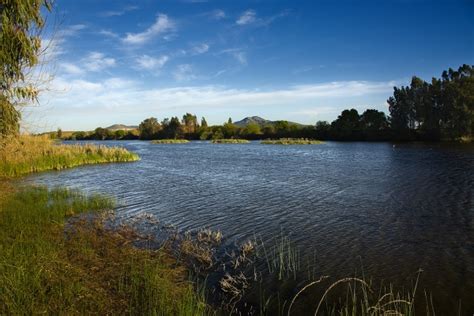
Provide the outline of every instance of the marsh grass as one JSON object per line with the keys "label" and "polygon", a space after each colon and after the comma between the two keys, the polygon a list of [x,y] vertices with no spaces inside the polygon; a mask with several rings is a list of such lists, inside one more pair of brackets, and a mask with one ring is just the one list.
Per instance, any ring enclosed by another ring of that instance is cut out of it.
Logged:
{"label": "marsh grass", "polygon": [[157,140],[152,140],[151,143],[154,144],[184,144],[189,143],[189,140],[183,139],[161,139]]}
{"label": "marsh grass", "polygon": [[89,164],[94,164],[114,162],[127,162],[139,160],[138,155],[130,152],[123,148],[100,146],[90,144],[72,145],[65,145],[55,142],[44,136],[28,136],[24,135],[19,137],[4,139],[0,140],[0,178],[13,177],[24,175],[29,173],[50,170],[59,170]]}
{"label": "marsh grass", "polygon": [[104,228],[102,216],[90,216],[90,212],[105,214],[102,210],[108,210],[114,206],[110,199],[99,196],[86,196],[78,192],[65,189],[49,190],[43,187],[26,187],[20,189],[4,191],[0,206],[0,314],[10,315],[39,314],[88,314],[173,315],[196,315],[205,314],[207,309],[202,292],[196,293],[187,276],[186,270],[163,250],[138,249],[132,245],[133,238],[138,237],[126,230],[113,232]]}
{"label": "marsh grass", "polygon": [[210,143],[219,144],[245,144],[250,143],[250,141],[245,139],[215,139],[210,141],[212,142]]}
{"label": "marsh grass", "polygon": [[323,144],[323,142],[319,140],[315,140],[303,138],[280,138],[282,139],[274,140],[265,140],[261,141],[261,144],[278,145],[308,145]]}

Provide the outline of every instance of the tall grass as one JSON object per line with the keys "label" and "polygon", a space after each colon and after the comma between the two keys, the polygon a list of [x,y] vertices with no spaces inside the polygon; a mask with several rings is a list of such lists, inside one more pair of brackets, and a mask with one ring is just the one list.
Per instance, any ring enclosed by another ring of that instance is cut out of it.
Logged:
{"label": "tall grass", "polygon": [[280,138],[282,139],[274,140],[265,140],[261,141],[261,144],[280,145],[306,145],[323,144],[323,142],[319,140],[314,140],[303,138]]}
{"label": "tall grass", "polygon": [[152,140],[151,143],[154,144],[184,144],[189,143],[189,140],[183,139],[161,139],[157,140]]}
{"label": "tall grass", "polygon": [[211,140],[211,143],[218,144],[245,144],[250,143],[250,141],[245,139],[215,139]]}
{"label": "tall grass", "polygon": [[86,196],[78,192],[65,189],[49,190],[43,187],[28,187],[17,190],[6,190],[1,193],[5,198],[0,201],[0,314],[11,315],[38,314],[93,314],[104,315],[108,314],[153,315],[203,315],[207,309],[202,294],[195,294],[192,284],[188,282],[186,271],[175,262],[166,252],[138,249],[132,246],[128,232],[112,232],[105,229],[100,217],[82,216],[74,217],[75,221],[67,221],[71,216],[110,209],[113,205],[112,200],[98,196]]}
{"label": "tall grass", "polygon": [[24,175],[29,173],[50,170],[58,170],[88,164],[93,164],[113,162],[124,162],[135,161],[139,159],[138,155],[130,152],[123,148],[115,147],[98,146],[90,144],[76,145],[63,145],[55,142],[44,136],[22,136],[0,140],[0,177],[12,177]]}

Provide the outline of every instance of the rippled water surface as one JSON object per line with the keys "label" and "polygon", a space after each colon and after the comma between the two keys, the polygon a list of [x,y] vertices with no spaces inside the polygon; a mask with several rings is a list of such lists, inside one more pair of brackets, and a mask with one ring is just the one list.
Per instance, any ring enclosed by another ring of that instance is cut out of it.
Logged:
{"label": "rippled water surface", "polygon": [[122,205],[117,212],[126,216],[147,212],[155,213],[162,222],[175,225],[181,230],[208,227],[221,230],[226,237],[226,243],[240,242],[258,233],[266,241],[279,234],[288,235],[297,244],[303,256],[314,258],[318,269],[321,273],[344,276],[362,267],[367,275],[392,281],[409,279],[420,268],[425,269],[421,279],[422,287],[428,288],[439,302],[452,306],[457,305],[460,298],[468,310],[474,311],[474,206],[473,202],[474,170],[474,150],[473,146],[423,145],[395,145],[384,143],[343,143],[329,142],[322,145],[300,146],[279,146],[252,144],[211,144],[203,142],[175,145],[153,145],[147,142],[132,141],[128,142],[106,142],[105,145],[120,145],[137,152],[142,160],[136,163],[89,166],[58,172],[50,172],[32,176],[26,181],[73,187],[88,191],[109,193],[118,198]]}

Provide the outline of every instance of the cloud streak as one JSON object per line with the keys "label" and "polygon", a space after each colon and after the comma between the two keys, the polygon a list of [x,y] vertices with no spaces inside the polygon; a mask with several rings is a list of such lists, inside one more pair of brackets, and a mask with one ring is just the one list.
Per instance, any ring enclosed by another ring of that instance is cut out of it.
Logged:
{"label": "cloud streak", "polygon": [[123,43],[136,45],[143,44],[160,35],[168,33],[175,30],[176,26],[174,21],[164,14],[158,14],[154,24],[144,31],[139,33],[127,33],[123,41]]}

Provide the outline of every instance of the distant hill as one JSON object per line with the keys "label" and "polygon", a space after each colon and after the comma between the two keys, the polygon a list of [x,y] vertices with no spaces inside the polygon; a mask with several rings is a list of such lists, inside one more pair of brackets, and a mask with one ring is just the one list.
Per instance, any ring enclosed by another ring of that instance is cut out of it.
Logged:
{"label": "distant hill", "polygon": [[[248,124],[255,123],[261,126],[269,125],[273,125],[277,121],[273,121],[267,120],[258,116],[253,116],[251,117],[247,117],[239,121],[232,123],[235,125],[239,127],[244,127],[248,125]],[[304,126],[301,124],[293,122],[288,121],[288,123],[300,126]]]}
{"label": "distant hill", "polygon": [[108,130],[113,131],[121,130],[125,130],[125,131],[138,129],[138,126],[133,126],[135,125],[129,126],[122,124],[115,124],[105,128]]}

